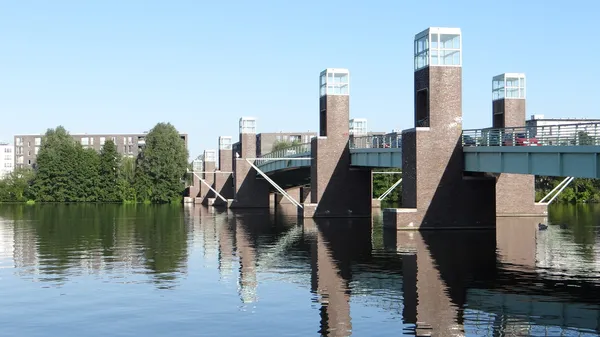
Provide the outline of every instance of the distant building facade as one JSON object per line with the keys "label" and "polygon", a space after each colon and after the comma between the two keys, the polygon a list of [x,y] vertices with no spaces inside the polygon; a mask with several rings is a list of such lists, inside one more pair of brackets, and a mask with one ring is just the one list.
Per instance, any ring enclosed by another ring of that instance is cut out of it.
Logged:
{"label": "distant building facade", "polygon": [[11,173],[14,169],[14,145],[4,142],[0,142],[0,179],[3,179]]}
{"label": "distant building facade", "polygon": [[[526,121],[527,130],[530,130],[530,136],[548,140],[550,140],[560,133],[561,137],[567,136],[571,133],[574,137],[577,132],[583,131],[591,136],[600,136],[600,131],[597,126],[591,123],[600,123],[600,119],[570,118],[545,118],[544,115],[532,115],[530,119]],[[590,125],[582,125],[584,124],[592,124]]]}
{"label": "distant building facade", "polygon": [[[107,140],[113,140],[117,148],[117,152],[125,156],[132,157],[136,157],[141,150],[145,145],[145,139],[148,133],[138,133],[136,134],[75,134],[71,135],[76,142],[80,144],[85,148],[92,148],[99,152]],[[32,168],[36,162],[36,158],[40,148],[43,135],[38,134],[36,135],[14,135],[14,142],[15,146],[14,155],[14,161],[15,167],[24,168]],[[188,143],[188,138],[187,134],[179,134],[187,149]]]}
{"label": "distant building facade", "polygon": [[260,133],[256,135],[257,147],[257,156],[263,155],[272,152],[273,146],[275,144],[278,142],[287,142],[310,143],[312,137],[316,137],[318,133],[314,132],[279,132],[275,133]]}

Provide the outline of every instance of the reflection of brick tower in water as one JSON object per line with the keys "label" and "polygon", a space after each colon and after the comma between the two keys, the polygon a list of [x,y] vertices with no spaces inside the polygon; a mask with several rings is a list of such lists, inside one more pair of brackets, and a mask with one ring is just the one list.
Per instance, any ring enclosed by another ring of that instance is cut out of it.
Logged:
{"label": "reflection of brick tower in water", "polygon": [[[523,73],[505,73],[492,78],[492,104],[493,128],[508,128],[525,126],[526,120],[526,79]],[[530,175],[502,173],[498,175],[496,186],[496,214],[500,216],[513,215],[538,215],[547,213],[547,207],[535,203],[535,176]],[[507,130],[503,137],[511,137],[516,136]]]}

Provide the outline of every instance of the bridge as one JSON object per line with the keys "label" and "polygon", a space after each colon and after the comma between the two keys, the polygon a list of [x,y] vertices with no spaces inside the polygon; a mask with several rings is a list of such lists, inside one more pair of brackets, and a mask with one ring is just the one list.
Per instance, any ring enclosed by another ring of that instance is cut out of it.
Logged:
{"label": "bridge", "polygon": [[[497,216],[537,216],[547,214],[547,205],[576,177],[599,178],[598,155],[600,148],[596,124],[584,124],[526,127],[525,75],[521,73],[505,73],[492,78],[491,127],[474,130],[462,130],[462,35],[460,29],[431,27],[415,35],[414,110],[414,127],[393,136],[375,136],[352,134],[349,127],[350,91],[350,71],[340,68],[327,68],[319,74],[319,134],[309,142],[266,154],[257,153],[256,118],[241,117],[239,127],[239,142],[231,145],[231,137],[219,137],[219,164],[217,170],[215,150],[206,151],[202,171],[193,172],[194,182],[187,201],[235,208],[268,207],[274,202],[273,191],[297,206],[300,217],[370,217],[374,205],[372,197],[372,174],[380,168],[401,168],[402,176],[395,185],[402,185],[402,208],[384,210],[384,225],[398,230],[413,229],[487,228],[495,226]],[[534,174],[567,177],[551,194],[539,202],[535,203]]]}

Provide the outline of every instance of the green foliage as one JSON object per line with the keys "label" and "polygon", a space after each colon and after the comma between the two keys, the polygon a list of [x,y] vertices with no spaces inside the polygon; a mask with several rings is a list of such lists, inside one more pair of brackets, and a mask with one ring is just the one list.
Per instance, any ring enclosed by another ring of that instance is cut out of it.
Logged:
{"label": "green foliage", "polygon": [[180,199],[183,193],[185,187],[184,178],[186,173],[187,161],[189,155],[184,143],[181,139],[177,130],[169,123],[159,123],[150,131],[146,137],[146,144],[144,149],[138,156],[135,171],[135,185],[138,199],[142,200],[146,203],[169,203]]}
{"label": "green foliage", "polygon": [[[558,196],[554,202],[565,203],[595,203],[600,202],[600,179],[575,178]],[[535,182],[536,192],[536,200],[540,200],[551,191],[554,187],[558,186],[565,177],[556,177],[536,176]]]}
{"label": "green foliage", "polygon": [[134,186],[135,182],[135,168],[136,162],[134,158],[128,157],[122,157],[121,160],[120,167],[118,175],[118,186],[119,200],[121,200],[125,203],[133,203],[137,202],[137,198],[136,191]]}
{"label": "green foliage", "polygon": [[272,152],[285,149],[290,147],[302,144],[300,141],[296,140],[292,141],[284,140],[278,140],[273,143],[271,152]]}
{"label": "green foliage", "polygon": [[0,202],[25,202],[32,198],[33,198],[33,191],[31,187],[34,177],[34,172],[29,169],[21,169],[16,169],[3,179],[0,182]]}
{"label": "green foliage", "polygon": [[579,145],[594,145],[594,138],[590,136],[585,132],[583,131],[579,131],[578,134],[578,141]]}
{"label": "green foliage", "polygon": [[[374,199],[378,198],[388,189],[403,176],[400,174],[373,174],[373,197]],[[397,205],[401,199],[401,185],[398,185],[383,201],[384,203]],[[378,172],[401,172],[401,170],[397,169],[377,169]]]}
{"label": "green foliage", "polygon": [[176,129],[172,125],[160,123],[147,135],[146,146],[140,153],[137,159],[121,156],[112,140],[106,140],[100,153],[90,148],[86,149],[76,142],[64,127],[60,126],[55,129],[49,129],[43,137],[34,170],[18,169],[0,182],[0,202],[27,202],[33,204],[37,201],[42,202],[112,202],[135,203],[139,201],[146,203],[181,203],[185,184],[184,177],[186,172],[188,152]]}
{"label": "green foliage", "polygon": [[99,201],[108,202],[116,202],[121,201],[119,175],[119,171],[121,164],[121,158],[113,141],[110,139],[105,142],[99,156]]}

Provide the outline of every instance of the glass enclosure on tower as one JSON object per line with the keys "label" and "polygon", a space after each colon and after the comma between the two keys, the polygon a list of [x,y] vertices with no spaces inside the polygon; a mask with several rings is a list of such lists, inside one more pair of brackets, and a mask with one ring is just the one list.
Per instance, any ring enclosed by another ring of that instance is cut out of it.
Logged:
{"label": "glass enclosure on tower", "polygon": [[215,162],[216,160],[216,151],[214,150],[205,150],[204,157],[204,161],[207,162]]}
{"label": "glass enclosure on tower", "polygon": [[414,67],[415,71],[419,70],[428,66],[462,66],[462,40],[460,28],[431,27],[415,35],[414,48]]}
{"label": "glass enclosure on tower", "polygon": [[492,88],[493,100],[506,99],[526,99],[526,83],[525,74],[521,73],[505,73],[493,77]]}
{"label": "glass enclosure on tower", "polygon": [[331,95],[349,95],[349,72],[347,69],[337,68],[328,68],[320,73],[320,96]]}
{"label": "glass enclosure on tower", "polygon": [[219,137],[219,149],[224,150],[231,150],[232,148],[232,137],[230,136],[223,136]]}
{"label": "glass enclosure on tower", "polygon": [[239,123],[239,132],[242,133],[256,133],[256,118],[252,117],[241,117]]}
{"label": "glass enclosure on tower", "polygon": [[201,172],[203,169],[203,155],[201,155],[192,161],[192,168],[193,172]]}

